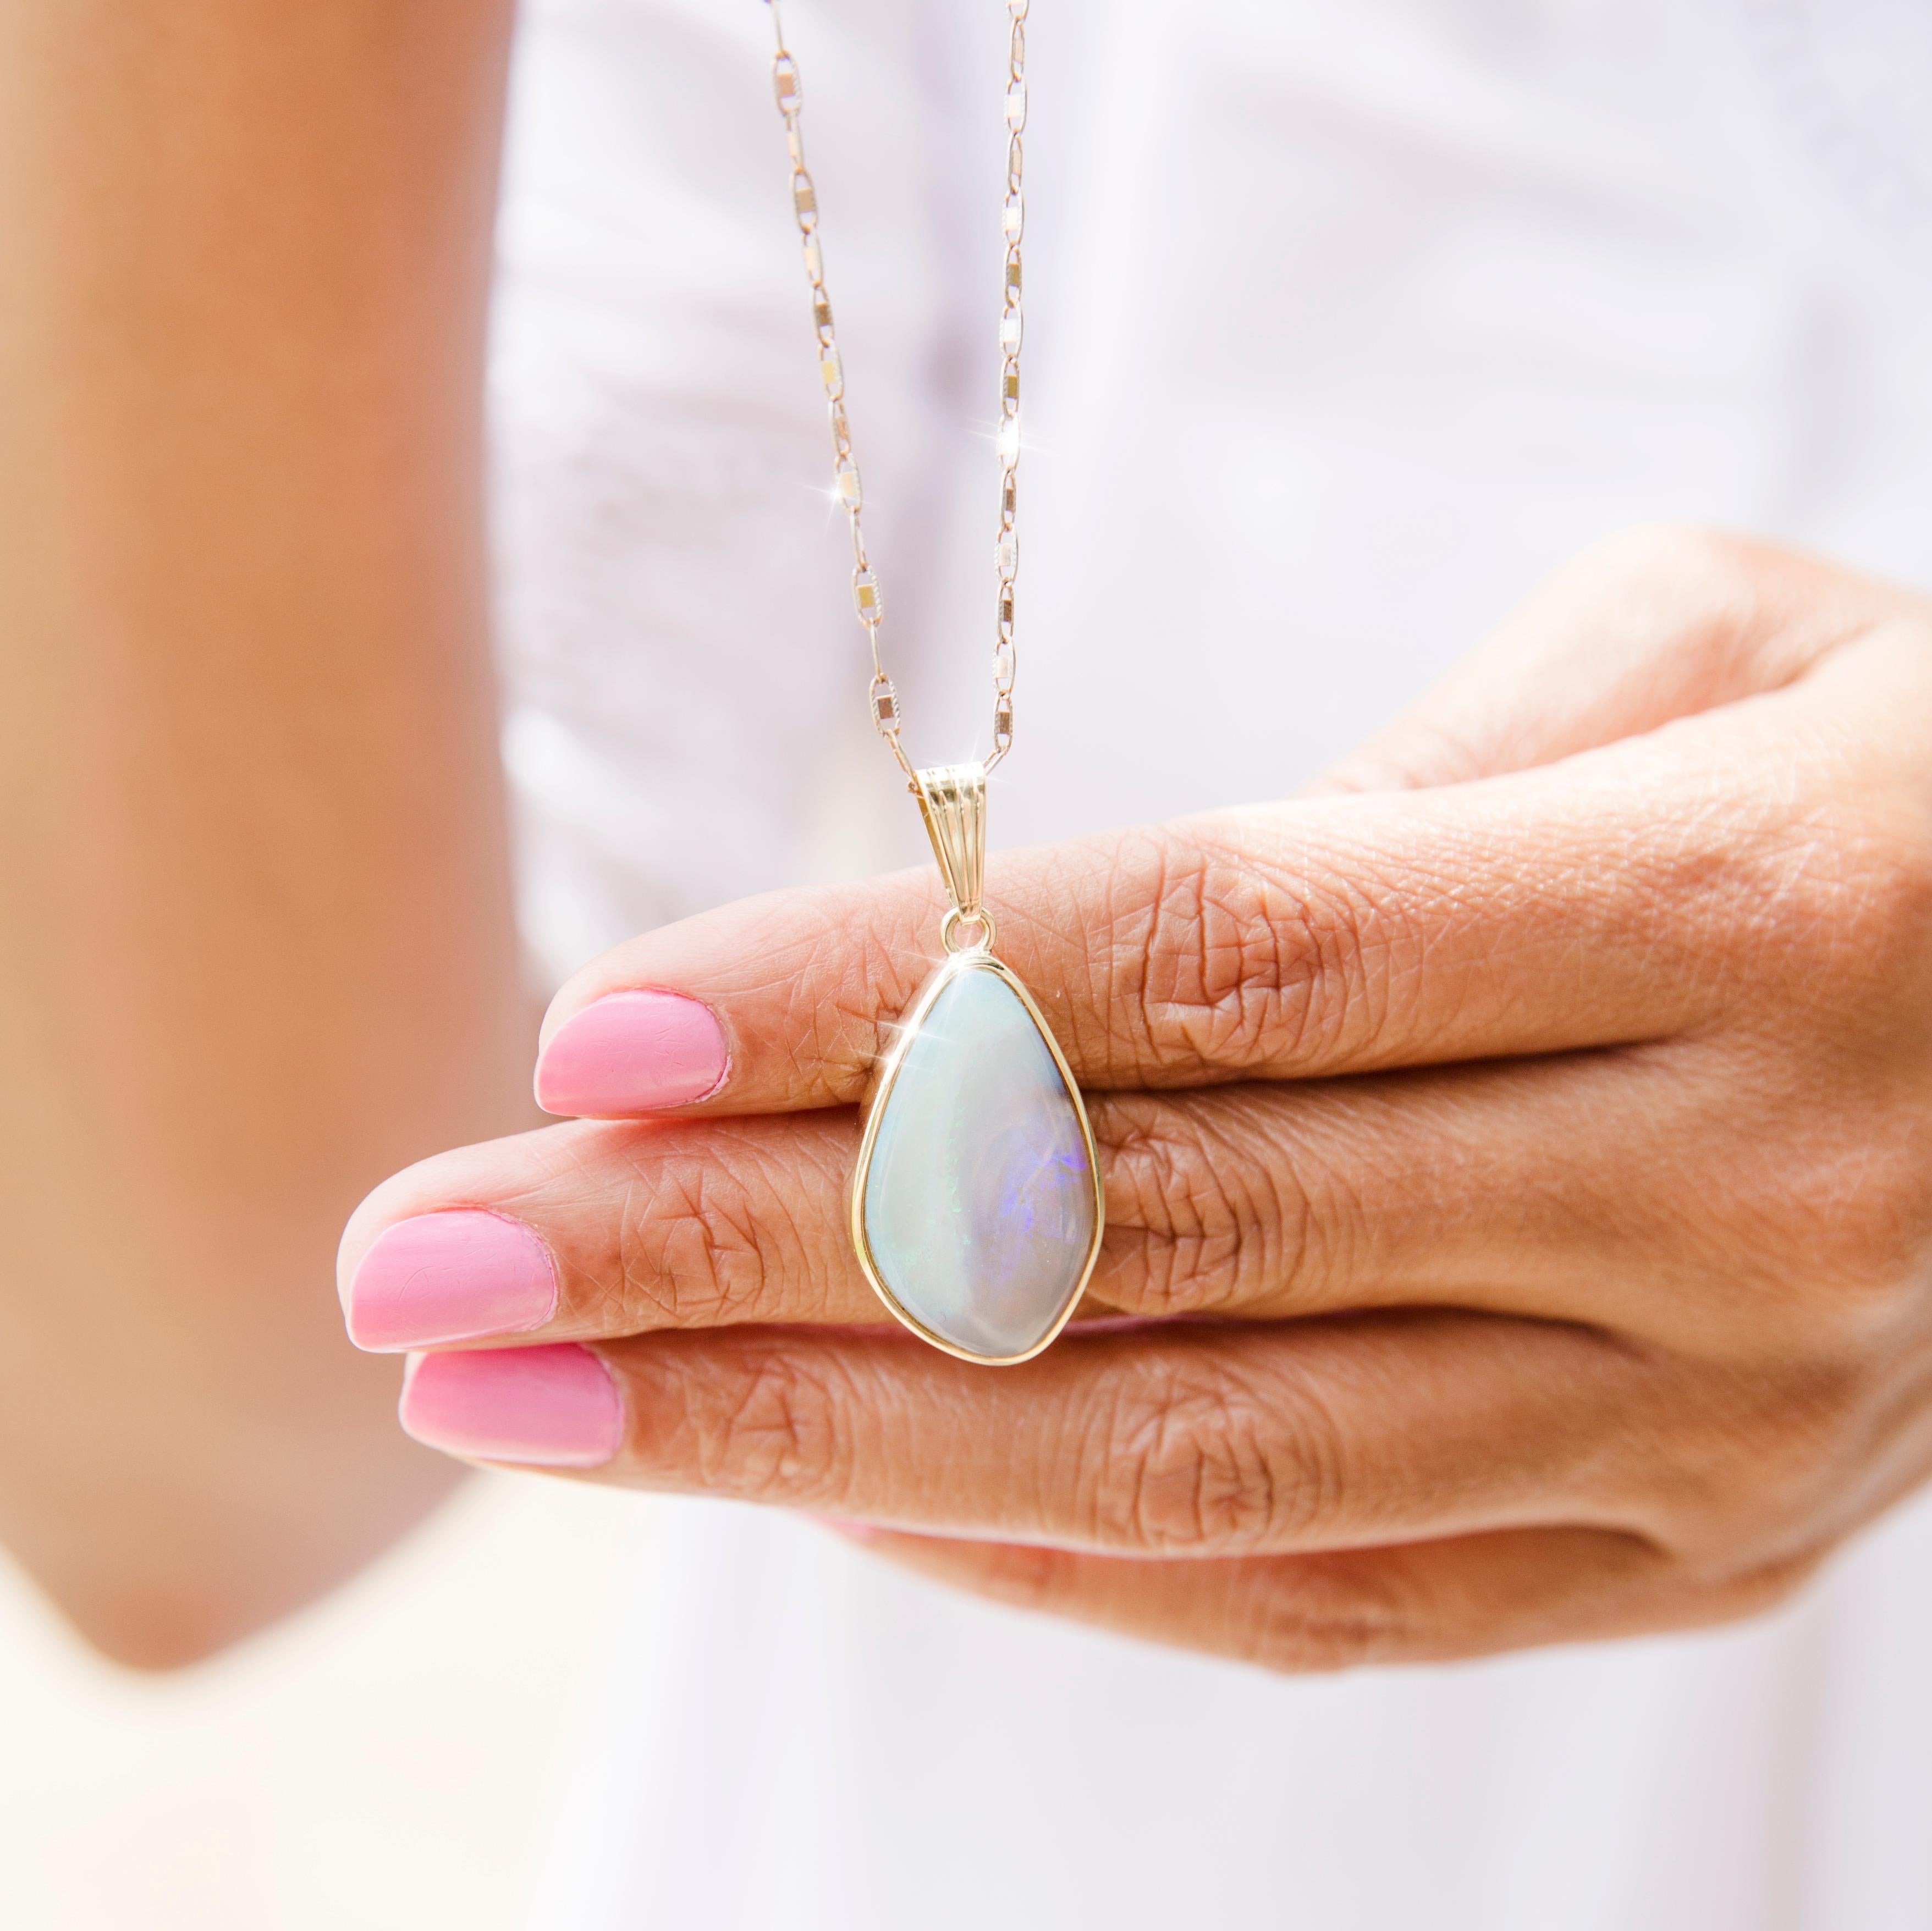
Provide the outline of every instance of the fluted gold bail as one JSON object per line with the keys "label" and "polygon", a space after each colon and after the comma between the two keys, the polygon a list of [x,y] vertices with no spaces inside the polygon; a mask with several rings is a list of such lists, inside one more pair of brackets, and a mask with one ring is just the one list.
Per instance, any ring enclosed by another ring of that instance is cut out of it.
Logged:
{"label": "fluted gold bail", "polygon": [[976,763],[921,769],[916,774],[916,794],[927,832],[952,904],[960,920],[970,922],[982,917],[986,841],[986,769],[982,763]]}

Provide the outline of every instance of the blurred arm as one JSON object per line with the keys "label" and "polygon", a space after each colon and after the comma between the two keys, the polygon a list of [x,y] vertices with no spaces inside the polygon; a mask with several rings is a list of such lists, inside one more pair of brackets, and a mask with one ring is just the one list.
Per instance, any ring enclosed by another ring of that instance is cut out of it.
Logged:
{"label": "blurred arm", "polygon": [[480,376],[508,0],[0,0],[0,1536],[96,1642],[130,1660],[161,1665],[202,1654],[298,1603],[365,1560],[436,1499],[450,1473],[394,1429],[395,1364],[356,1355],[342,1339],[331,1268],[340,1223],[365,1189],[406,1160],[522,1123],[530,1051],[516,983],[486,640],[480,494]]}

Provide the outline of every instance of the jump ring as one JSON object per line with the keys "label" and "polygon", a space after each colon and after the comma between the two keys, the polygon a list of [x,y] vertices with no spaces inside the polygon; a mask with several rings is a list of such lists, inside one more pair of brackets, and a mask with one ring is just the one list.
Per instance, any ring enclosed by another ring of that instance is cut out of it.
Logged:
{"label": "jump ring", "polygon": [[[956,905],[950,907],[942,918],[940,936],[943,948],[951,955],[968,951],[991,951],[994,943],[995,928],[992,915],[982,906],[968,913]],[[980,928],[980,935],[971,940],[956,943],[959,926],[968,923]]]}

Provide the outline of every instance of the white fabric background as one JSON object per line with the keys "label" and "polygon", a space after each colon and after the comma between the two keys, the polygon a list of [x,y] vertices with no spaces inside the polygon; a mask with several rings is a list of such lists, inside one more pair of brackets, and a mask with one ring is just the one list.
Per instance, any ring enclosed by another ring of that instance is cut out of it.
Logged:
{"label": "white fabric background", "polygon": [[[1630,520],[1694,517],[1791,539],[1916,582],[1932,582],[1932,16],[1904,0],[1040,0],[1033,17],[1019,743],[994,792],[996,846],[1284,791],[1396,710],[1568,550]],[[618,1634],[532,1923],[555,1928],[1222,1924],[1483,1931],[1880,1931],[1932,1924],[1932,1513],[1922,1504],[1850,1555],[1796,1611],[1742,1633],[1448,1670],[1288,1683],[984,1609],[887,1573],[812,1528],[705,1504],[644,1504],[642,1570]],[[530,943],[553,973],[634,930],[772,883],[920,857],[916,825],[865,723],[863,640],[850,616],[767,61],[768,21],[756,0],[535,0],[519,52],[494,377],[508,724]],[[923,763],[984,748],[1004,11],[993,0],[790,0],[890,652]]]}

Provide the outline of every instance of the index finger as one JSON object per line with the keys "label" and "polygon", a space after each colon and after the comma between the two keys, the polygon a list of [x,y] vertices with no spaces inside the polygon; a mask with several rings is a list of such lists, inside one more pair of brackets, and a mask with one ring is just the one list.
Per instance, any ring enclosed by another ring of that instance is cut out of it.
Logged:
{"label": "index finger", "polygon": [[[1436,791],[1312,800],[1230,811],[994,858],[986,898],[998,921],[998,952],[1031,988],[1082,1084],[1104,1090],[1311,1077],[1653,1039],[1695,1024],[1716,1009],[1722,973],[1709,941],[1763,899],[1768,856],[1748,820],[1715,814],[1700,760],[1650,756],[1640,777],[1624,746],[1532,772]],[[942,890],[930,868],[848,886],[778,892],[701,915],[622,945],[579,972],[559,993],[544,1025],[536,1094],[553,1113],[614,1118],[696,1104],[710,1111],[764,1111],[852,1103],[940,952]]]}

